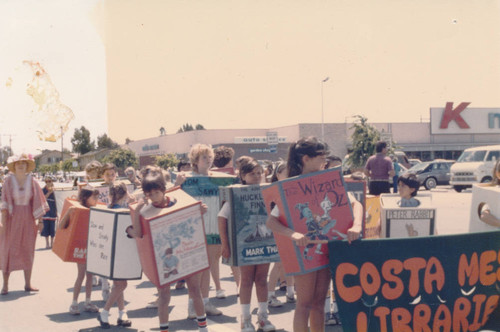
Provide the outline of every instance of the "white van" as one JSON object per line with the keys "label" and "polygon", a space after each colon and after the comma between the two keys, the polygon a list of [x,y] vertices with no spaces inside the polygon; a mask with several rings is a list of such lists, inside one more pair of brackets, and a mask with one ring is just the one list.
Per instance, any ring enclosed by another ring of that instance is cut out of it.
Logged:
{"label": "white van", "polygon": [[480,182],[483,183],[492,181],[492,174],[495,163],[500,157],[500,145],[495,145],[491,146],[483,146],[465,149],[454,165],[452,165],[450,170],[451,172],[450,183],[458,193],[464,189],[472,187],[472,184]]}

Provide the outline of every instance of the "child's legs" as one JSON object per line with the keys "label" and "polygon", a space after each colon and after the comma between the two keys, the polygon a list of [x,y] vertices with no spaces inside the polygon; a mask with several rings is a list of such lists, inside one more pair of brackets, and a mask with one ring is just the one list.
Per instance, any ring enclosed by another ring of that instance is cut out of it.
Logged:
{"label": "child's legs", "polygon": [[232,273],[236,284],[239,289],[240,281],[240,271],[239,267],[235,266],[231,266]]}
{"label": "child's legs", "polygon": [[168,307],[170,300],[170,288],[171,287],[167,286],[163,288],[157,288],[158,292],[158,313],[159,321],[160,325],[165,324],[167,324],[169,320],[169,316]]}
{"label": "child's legs", "polygon": [[197,316],[200,317],[205,315],[205,310],[200,286],[201,276],[201,272],[191,276],[185,279],[188,289],[189,298],[192,299],[194,308]]}
{"label": "child's legs", "polygon": [[310,329],[311,332],[324,331],[324,304],[330,279],[330,271],[326,268],[319,271],[308,273],[304,275],[295,276],[295,286],[297,293],[297,300],[293,323],[294,331],[301,332],[303,331],[308,332],[308,320],[311,324]]}
{"label": "child's legs", "polygon": [[210,270],[206,270],[202,272],[201,271],[200,281],[200,285],[202,296],[203,298],[207,298],[209,297],[210,277]]}
{"label": "child's legs", "polygon": [[[256,265],[250,265],[246,266],[240,266],[241,281],[240,282],[240,289],[239,293],[240,297],[240,304],[250,304],[251,298],[252,289],[255,278],[256,270]],[[267,294],[267,288],[266,291]]]}
{"label": "child's legs", "polygon": [[221,289],[220,278],[220,268],[219,263],[221,256],[221,248],[222,248],[221,244],[211,244],[207,246],[208,254],[209,261],[210,271],[211,274],[215,284],[216,290],[220,290]]}
{"label": "child's legs", "polygon": [[[113,304],[119,300],[120,295],[124,296],[123,295],[123,291],[127,286],[127,281],[125,280],[115,280],[108,299],[104,307],[104,310],[109,311]],[[123,302],[123,298],[122,296],[122,300]],[[120,309],[123,309],[123,305],[122,308]],[[118,306],[120,305],[119,303]]]}
{"label": "child's legs", "polygon": [[275,262],[271,271],[269,274],[268,288],[268,292],[274,292],[276,287],[276,285],[280,275],[280,271],[282,268],[281,262]]}
{"label": "child's legs", "polygon": [[76,263],[77,265],[77,277],[74,284],[73,297],[73,301],[78,301],[78,297],[81,291],[81,287],[83,282],[84,276],[85,278],[86,264],[84,263]]}
{"label": "child's legs", "polygon": [[259,303],[266,302],[267,304],[268,297],[267,276],[268,276],[269,268],[270,264],[268,263],[266,264],[262,264],[256,265],[255,276],[256,295]]}
{"label": "child's legs", "polygon": [[86,277],[85,284],[85,289],[86,299],[90,299],[91,298],[92,288],[92,283],[93,275],[90,273],[86,273],[85,276]]}

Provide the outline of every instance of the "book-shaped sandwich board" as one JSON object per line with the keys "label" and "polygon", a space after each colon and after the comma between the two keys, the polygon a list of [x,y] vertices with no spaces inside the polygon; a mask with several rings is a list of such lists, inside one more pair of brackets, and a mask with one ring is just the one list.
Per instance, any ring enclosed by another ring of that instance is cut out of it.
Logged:
{"label": "book-shaped sandwich board", "polygon": [[[200,207],[201,203],[183,191],[178,186],[167,192],[170,202],[166,208],[157,208],[152,205],[144,206],[140,212],[140,220],[143,234],[143,238],[136,238],[136,242],[144,272],[151,282],[158,287],[167,286],[174,282],[209,268],[203,220]],[[137,213],[133,204],[131,208],[133,214]]]}
{"label": "book-shaped sandwich board", "polygon": [[90,210],[87,250],[87,272],[114,280],[125,280],[140,279],[142,276],[142,269],[136,244],[134,239],[127,237],[126,228],[132,225],[131,215],[129,209],[119,209],[97,208],[92,207]]}
{"label": "book-shaped sandwich board", "polygon": [[[275,204],[279,210],[279,221],[284,225],[307,236],[310,240],[324,242],[332,240],[343,240],[347,238],[347,230],[353,225],[353,217],[351,205],[348,199],[344,181],[340,167],[291,178],[271,184],[262,191],[268,212],[271,211],[271,206]],[[288,237],[275,233],[275,238],[285,272],[289,275],[299,275],[321,269],[328,265],[328,247],[326,243],[311,243],[304,247],[299,247]]]}
{"label": "book-shaped sandwich board", "polygon": [[[74,188],[71,186],[66,187],[59,187],[55,188],[54,193],[56,201],[56,206],[59,213],[59,217],[62,216],[61,212],[66,198],[72,198],[77,199],[79,189]],[[104,185],[104,182],[101,180],[94,180],[94,181],[78,183],[78,187],[80,188],[84,186],[89,185],[93,187],[99,191],[98,202],[108,205],[110,204],[109,196],[109,185]],[[125,183],[127,187],[129,193],[134,193],[134,185],[127,179],[119,180],[119,181]]]}
{"label": "book-shaped sandwich board", "polygon": [[70,207],[73,207],[73,212],[71,216],[67,227],[63,229],[57,229],[52,249],[53,252],[65,262],[71,262],[84,263],[86,262],[89,216],[90,210],[79,203],[78,200],[67,198],[61,210],[61,216],[64,216]]}
{"label": "book-shaped sandwich board", "polygon": [[239,266],[261,264],[280,261],[280,259],[277,247],[271,230],[266,227],[267,214],[264,201],[262,195],[262,189],[268,185],[263,184],[261,185],[234,185],[226,187],[220,187],[220,198],[221,204],[226,203],[229,207],[228,230],[228,236],[231,255],[228,260],[222,262],[232,266]]}
{"label": "book-shaped sandwich board", "polygon": [[[367,196],[366,191],[367,186],[366,181],[362,180],[356,180],[346,177],[344,177],[346,192],[347,190],[349,199],[352,204],[352,199],[354,199],[361,203],[363,207],[363,211],[366,211]],[[363,214],[362,223],[362,233],[361,237],[365,239],[366,229],[366,216],[367,215]]]}
{"label": "book-shaped sandwich board", "polygon": [[[187,172],[183,174],[187,177],[180,187],[188,194],[207,205],[208,209],[207,213],[203,216],[204,220],[205,230],[207,236],[208,244],[220,244],[219,240],[219,236],[217,216],[220,208],[219,197],[219,187],[231,185],[237,183],[237,177],[219,172],[210,172],[210,176],[199,175],[192,172]],[[172,173],[172,181],[174,181],[178,173]]]}
{"label": "book-shaped sandwich board", "polygon": [[368,239],[376,238],[380,238],[381,227],[380,222],[381,211],[380,200],[380,196],[376,195],[366,195],[366,199],[365,216],[365,221],[364,225],[363,238]]}
{"label": "book-shaped sandwich board", "polygon": [[401,197],[397,194],[380,194],[381,218],[381,238],[404,238],[420,236],[427,236],[434,235],[436,231],[436,209],[432,202],[432,195],[429,193],[419,193],[414,198],[420,203],[415,207],[400,207]]}
{"label": "book-shaped sandwich board", "polygon": [[475,184],[472,188],[472,200],[470,213],[469,232],[483,232],[487,231],[498,230],[499,228],[485,223],[479,219],[483,210],[489,209],[492,215],[500,219],[500,187],[496,186],[492,186],[489,184]]}

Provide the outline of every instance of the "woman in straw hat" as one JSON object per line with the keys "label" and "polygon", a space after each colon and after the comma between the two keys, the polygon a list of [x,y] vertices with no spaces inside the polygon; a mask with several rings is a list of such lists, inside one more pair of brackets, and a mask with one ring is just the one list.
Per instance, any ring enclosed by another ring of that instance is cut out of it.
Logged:
{"label": "woman in straw hat", "polygon": [[34,256],[35,244],[37,233],[36,219],[41,218],[49,208],[40,186],[29,173],[35,168],[35,164],[31,156],[23,154],[23,155],[10,157],[7,164],[10,174],[5,178],[0,208],[1,212],[0,235],[0,268],[3,272],[3,285],[0,295],[8,295],[8,284],[10,273],[16,270],[23,270],[25,279],[25,292],[39,291],[31,285],[31,278]]}

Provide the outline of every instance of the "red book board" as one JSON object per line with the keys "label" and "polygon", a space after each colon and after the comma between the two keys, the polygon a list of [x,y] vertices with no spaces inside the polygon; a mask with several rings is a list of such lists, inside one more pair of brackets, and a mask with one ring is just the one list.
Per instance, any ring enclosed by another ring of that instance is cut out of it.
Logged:
{"label": "red book board", "polygon": [[85,263],[86,259],[88,232],[89,216],[90,210],[79,203],[78,200],[67,198],[64,202],[60,216],[64,216],[70,207],[74,207],[73,214],[71,217],[67,228],[63,229],[57,229],[52,249],[53,252],[65,262],[70,262]]}
{"label": "red book board", "polygon": [[[346,192],[345,183],[339,167],[308,174],[273,183],[262,191],[267,210],[270,214],[272,202],[276,204],[280,212],[279,219],[281,223],[297,232],[305,234],[312,240],[342,240],[346,238],[347,230],[353,225],[353,216],[351,207]],[[285,272],[289,275],[300,275],[327,267],[329,261],[327,244],[311,244],[306,247],[298,247],[288,237],[275,233],[275,238]]]}
{"label": "red book board", "polygon": [[[166,193],[174,205],[164,208],[156,208],[151,205],[143,207],[140,218],[143,234],[143,238],[136,238],[139,255],[144,272],[151,282],[158,287],[163,287],[209,268],[206,239],[200,207],[201,203],[193,198],[177,186]],[[168,262],[177,259],[177,264],[175,268],[167,268]],[[132,215],[136,214],[136,205],[130,206]],[[167,250],[171,252],[170,258],[166,256]]]}

